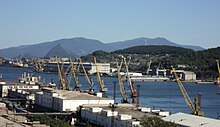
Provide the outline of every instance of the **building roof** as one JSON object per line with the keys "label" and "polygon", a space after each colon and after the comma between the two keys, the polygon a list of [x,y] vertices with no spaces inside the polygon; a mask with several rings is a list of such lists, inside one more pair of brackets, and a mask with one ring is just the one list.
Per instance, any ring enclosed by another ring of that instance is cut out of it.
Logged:
{"label": "building roof", "polygon": [[189,71],[185,71],[182,73],[190,75],[195,74],[194,72]]}
{"label": "building roof", "polygon": [[162,119],[169,122],[173,122],[180,125],[184,126],[195,127],[220,127],[220,120],[204,117],[192,115],[190,114],[181,113],[177,113],[163,118]]}
{"label": "building roof", "polygon": [[16,86],[14,85],[21,86],[39,86],[36,84],[27,84],[21,83],[10,81],[0,80],[0,85],[5,86]]}
{"label": "building roof", "polygon": [[57,90],[57,92],[59,95],[58,99],[59,98],[66,100],[110,100],[109,98],[99,97],[93,95],[89,95],[91,94],[75,91],[71,91]]}

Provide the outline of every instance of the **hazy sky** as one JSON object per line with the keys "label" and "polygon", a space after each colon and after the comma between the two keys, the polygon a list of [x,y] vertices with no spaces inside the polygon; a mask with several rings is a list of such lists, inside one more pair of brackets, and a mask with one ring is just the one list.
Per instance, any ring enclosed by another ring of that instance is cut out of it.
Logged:
{"label": "hazy sky", "polygon": [[139,37],[150,37],[148,38],[163,37],[168,39],[168,40],[182,44],[198,45],[207,48],[220,46],[220,0],[107,0],[34,0],[0,0],[0,49],[13,46],[24,45],[56,40],[63,38],[84,37],[92,39],[96,39],[106,43],[115,41],[133,39]]}

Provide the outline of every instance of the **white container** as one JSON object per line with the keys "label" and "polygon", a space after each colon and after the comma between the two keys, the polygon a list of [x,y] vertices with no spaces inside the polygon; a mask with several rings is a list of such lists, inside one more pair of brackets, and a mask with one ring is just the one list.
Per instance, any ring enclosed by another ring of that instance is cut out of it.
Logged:
{"label": "white container", "polygon": [[137,121],[136,120],[132,121],[126,122],[126,127],[129,127],[140,126],[140,121]]}
{"label": "white container", "polygon": [[132,119],[132,115],[123,114],[119,114],[118,117],[119,120],[128,120]]}
{"label": "white container", "polygon": [[1,103],[0,101],[0,108],[6,108],[6,104],[5,103]]}
{"label": "white container", "polygon": [[93,108],[90,108],[90,111],[94,113],[101,112],[102,110],[102,108],[98,108],[97,107]]}
{"label": "white container", "polygon": [[160,110],[151,110],[151,112],[159,115]]}
{"label": "white container", "polygon": [[1,86],[2,85],[6,84],[6,82],[0,82]]}
{"label": "white container", "polygon": [[160,111],[159,114],[160,116],[164,116],[165,117],[170,115],[170,112],[168,111]]}
{"label": "white container", "polygon": [[96,95],[98,97],[102,97],[102,93],[101,92],[97,92]]}
{"label": "white container", "polygon": [[110,116],[117,116],[118,114],[118,112],[117,111],[113,111],[113,112],[110,110],[102,110],[101,113],[101,115],[109,117]]}
{"label": "white container", "polygon": [[143,107],[139,110],[142,112],[151,112],[151,108],[145,107]]}

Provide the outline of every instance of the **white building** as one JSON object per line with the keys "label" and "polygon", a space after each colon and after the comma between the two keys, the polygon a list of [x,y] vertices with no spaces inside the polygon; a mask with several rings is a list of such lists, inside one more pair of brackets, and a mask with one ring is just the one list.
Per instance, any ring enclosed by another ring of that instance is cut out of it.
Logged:
{"label": "white building", "polygon": [[100,126],[107,127],[113,127],[111,126],[120,127],[129,127],[138,126],[140,125],[140,121],[136,120],[137,119],[132,119],[132,115],[124,114],[119,114],[119,112],[118,111],[106,110],[103,109],[98,107],[94,107],[89,109],[83,108],[81,110],[81,118],[87,121]]}
{"label": "white building", "polygon": [[183,79],[186,81],[196,81],[196,74],[194,72],[188,71],[184,71],[183,74]]}
{"label": "white building", "polygon": [[21,84],[23,83],[10,82],[0,81],[0,97],[4,97],[8,96],[8,89],[39,89],[39,86],[35,84]]}
{"label": "white building", "polygon": [[171,115],[167,117],[161,118],[164,120],[168,122],[172,122],[177,124],[181,126],[188,127],[220,127],[220,120],[204,117],[188,114],[182,113],[177,113],[172,115]]}
{"label": "white building", "polygon": [[42,89],[42,92],[37,92],[35,96],[35,103],[38,105],[52,109],[58,111],[76,111],[78,107],[84,104],[105,104],[114,103],[114,100],[109,99],[107,98],[99,97],[92,95],[87,94],[89,93],[83,93],[76,91],[57,90],[56,90],[49,88],[46,88]]}
{"label": "white building", "polygon": [[[110,74],[110,63],[97,63],[98,71],[102,74]],[[91,67],[89,71],[88,72],[89,74],[93,74],[97,72],[96,67],[94,63],[90,63],[89,65],[85,65],[85,64],[84,62],[85,68],[88,66],[90,66]]]}
{"label": "white building", "polygon": [[[186,81],[196,81],[196,74],[194,72],[181,70],[176,70],[176,72],[180,79]],[[173,73],[172,69],[171,71],[171,75]]]}
{"label": "white building", "polygon": [[35,93],[41,91],[40,89],[8,89],[8,97],[13,98],[22,99],[28,101],[26,102],[31,101],[33,105],[35,102]]}

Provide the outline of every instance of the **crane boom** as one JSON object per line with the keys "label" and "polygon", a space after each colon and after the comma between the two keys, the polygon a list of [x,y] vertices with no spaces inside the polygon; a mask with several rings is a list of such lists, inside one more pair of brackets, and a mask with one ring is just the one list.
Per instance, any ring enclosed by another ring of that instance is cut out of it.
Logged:
{"label": "crane boom", "polygon": [[125,66],[126,68],[126,73],[128,80],[130,88],[132,95],[134,92],[134,88],[132,84],[131,79],[129,74],[128,65],[126,61],[126,59],[127,58],[123,57]]}
{"label": "crane boom", "polygon": [[193,104],[185,89],[178,76],[175,70],[176,69],[172,67],[173,72],[177,81],[181,91],[188,106],[191,110],[193,112],[195,112],[195,107],[194,109]]}
{"label": "crane boom", "polygon": [[92,89],[93,85],[90,80],[84,66],[81,59],[79,57],[80,63],[81,65],[85,75],[87,81],[90,86],[90,91]]}
{"label": "crane boom", "polygon": [[[116,64],[118,76],[118,80],[120,88],[120,92],[122,97],[122,101],[123,103],[127,103],[128,102],[127,99],[124,87],[121,77],[120,70],[121,67],[119,67],[117,58],[116,60]],[[121,66],[121,65],[120,64],[120,66]]]}
{"label": "crane boom", "polygon": [[61,88],[64,88],[65,85],[63,84],[65,84],[63,79],[62,76],[59,63],[58,57],[56,57],[57,66],[58,70],[58,73],[61,85]]}
{"label": "crane boom", "polygon": [[99,72],[98,67],[96,60],[96,57],[94,57],[94,61],[96,68],[97,76],[100,87],[100,90],[101,92],[106,91],[104,84],[102,80]]}
{"label": "crane boom", "polygon": [[75,86],[74,90],[79,91],[80,91],[80,85],[77,74],[76,75],[77,72],[76,67],[77,66],[73,64],[71,59],[70,62],[72,69],[71,73],[72,73],[74,80]]}
{"label": "crane boom", "polygon": [[148,64],[147,63],[148,67],[147,70],[147,74],[149,74],[150,68],[152,62],[151,58]]}
{"label": "crane boom", "polygon": [[217,60],[216,59],[218,71],[218,78],[220,81],[220,72],[219,61]]}

